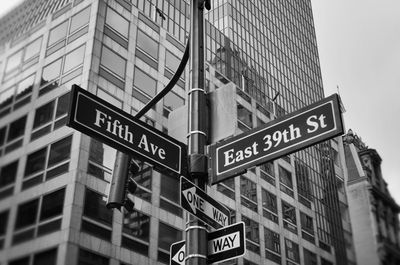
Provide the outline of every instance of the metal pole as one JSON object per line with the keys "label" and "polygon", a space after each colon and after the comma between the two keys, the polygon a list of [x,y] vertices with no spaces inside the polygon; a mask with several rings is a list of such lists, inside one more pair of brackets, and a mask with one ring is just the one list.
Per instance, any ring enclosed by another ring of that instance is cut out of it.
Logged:
{"label": "metal pole", "polygon": [[[205,83],[204,64],[204,21],[203,11],[204,5],[202,0],[193,0],[191,4],[191,24],[190,57],[190,88],[188,92],[188,102],[189,106],[188,113],[188,163],[189,173],[192,181],[202,189],[205,190],[208,175],[207,168],[207,159],[205,153],[206,141],[207,137],[206,132],[207,125],[206,114],[206,101],[204,83]],[[207,265],[207,232],[205,224],[189,214],[187,214],[186,237],[186,252],[185,265]]]}

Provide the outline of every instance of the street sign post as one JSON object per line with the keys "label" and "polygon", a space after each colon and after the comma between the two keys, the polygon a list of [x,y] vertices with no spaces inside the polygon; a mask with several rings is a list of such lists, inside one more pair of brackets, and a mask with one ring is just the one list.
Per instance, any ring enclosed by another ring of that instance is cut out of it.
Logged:
{"label": "street sign post", "polygon": [[170,265],[184,265],[185,253],[185,240],[181,241],[179,241],[175,243],[172,244],[170,248]]}
{"label": "street sign post", "polygon": [[[237,258],[244,255],[246,250],[245,243],[245,229],[244,222],[241,222],[234,224],[212,232],[208,233],[207,242],[208,247],[207,260],[208,264],[225,261],[230,259]],[[180,241],[171,245],[170,252],[170,265],[183,265],[186,256],[185,249],[185,241]]]}
{"label": "street sign post", "polygon": [[338,95],[335,94],[331,96],[295,112],[278,119],[274,120],[263,126],[249,131],[225,141],[210,146],[210,153],[212,184],[215,184],[226,179],[240,174],[246,171],[247,168],[258,165],[302,149],[331,138],[343,134],[343,128]]}
{"label": "street sign post", "polygon": [[71,100],[67,125],[75,129],[99,140],[119,150],[131,155],[136,158],[150,163],[164,172],[177,176],[187,173],[186,160],[187,147],[182,143],[163,133],[107,102],[76,85],[72,85]]}
{"label": "street sign post", "polygon": [[187,211],[198,218],[211,226],[216,229],[218,229],[226,226],[229,224],[230,216],[230,210],[215,200],[204,192],[204,191],[184,177],[181,177],[181,194],[180,192],[181,200],[181,206]]}

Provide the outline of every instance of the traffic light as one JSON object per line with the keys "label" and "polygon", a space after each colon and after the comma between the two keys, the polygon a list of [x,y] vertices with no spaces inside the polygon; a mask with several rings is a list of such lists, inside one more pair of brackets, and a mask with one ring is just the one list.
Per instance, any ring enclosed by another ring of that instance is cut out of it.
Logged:
{"label": "traffic light", "polygon": [[211,0],[204,0],[204,5],[207,10],[210,10],[211,8]]}
{"label": "traffic light", "polygon": [[119,151],[117,151],[114,168],[112,179],[110,186],[110,190],[108,196],[108,200],[106,206],[108,209],[116,208],[120,211],[122,206],[128,211],[131,212],[134,210],[134,204],[127,196],[128,192],[133,194],[137,188],[137,184],[131,176],[135,174],[139,171],[139,165],[127,155]]}

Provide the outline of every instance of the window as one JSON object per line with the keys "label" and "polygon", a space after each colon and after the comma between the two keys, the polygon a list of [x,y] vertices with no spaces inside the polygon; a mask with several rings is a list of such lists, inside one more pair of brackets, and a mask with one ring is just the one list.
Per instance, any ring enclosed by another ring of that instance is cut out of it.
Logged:
{"label": "window", "polygon": [[146,34],[140,30],[138,30],[137,37],[137,48],[146,53],[146,55],[147,55],[156,60],[158,60],[158,42],[157,42]]}
{"label": "window", "polygon": [[106,46],[103,45],[101,57],[101,66],[105,67],[106,69],[114,74],[115,74],[120,78],[125,79],[126,65],[126,59],[125,59]]}
{"label": "window", "polygon": [[140,69],[136,67],[135,66],[133,82],[134,82],[133,96],[142,102],[146,104],[150,99],[156,95],[157,87],[157,81],[153,78],[148,75]]}
{"label": "window", "polygon": [[244,215],[242,215],[242,220],[245,224],[246,242],[246,248],[249,250],[259,254],[260,253],[259,238],[259,224],[253,220],[249,218]]}
{"label": "window", "polygon": [[333,262],[327,260],[321,257],[321,265],[333,265]]}
{"label": "window", "polygon": [[42,42],[42,37],[39,37],[26,46],[23,61],[25,63],[30,62],[36,59],[38,60],[39,55]]}
{"label": "window", "polygon": [[9,212],[10,211],[6,210],[2,212],[0,212],[0,249],[3,249],[5,240],[5,238],[7,230],[8,220]]}
{"label": "window", "polygon": [[182,97],[178,96],[177,94],[172,91],[168,92],[163,98],[164,106],[164,116],[167,117],[168,117],[169,113],[173,110],[184,105],[185,101]]}
{"label": "window", "polygon": [[[165,66],[170,72],[175,73],[180,65],[181,59],[180,59],[171,52],[168,50],[166,50],[165,61]],[[180,77],[180,78],[185,79],[185,73],[184,71]]]}
{"label": "window", "polygon": [[291,172],[279,165],[278,170],[279,168],[280,187],[281,190],[292,197],[294,197],[293,188],[292,176]]}
{"label": "window", "polygon": [[49,145],[28,155],[26,164],[22,189],[26,189],[42,182],[56,177],[68,171],[69,165],[71,142],[72,144],[72,135],[65,138]]}
{"label": "window", "polygon": [[31,137],[31,141],[36,139],[48,133],[65,125],[67,120],[67,116],[68,108],[70,97],[70,93],[67,93],[48,103],[36,109]]}
{"label": "window", "polygon": [[41,197],[19,205],[18,207],[13,239],[13,244],[16,244],[34,238],[34,237],[44,235],[60,229],[61,225],[61,220],[63,212],[65,190],[64,188]]}
{"label": "window", "polygon": [[41,83],[40,82],[41,88],[39,92],[39,96],[40,96],[63,84],[64,84],[80,75],[82,72],[82,66],[84,61],[85,45],[84,44],[58,59],[52,62],[44,67],[42,72]]}
{"label": "window", "polygon": [[241,204],[246,207],[256,212],[257,212],[257,186],[255,183],[243,176],[240,177],[241,185]]}
{"label": "window", "polygon": [[109,265],[109,259],[99,254],[94,253],[83,249],[79,249],[78,265]]}
{"label": "window", "polygon": [[111,176],[114,166],[116,151],[115,149],[92,138],[91,141],[89,151],[89,156],[88,173],[96,177],[104,180],[110,183],[111,179]]}
{"label": "window", "polygon": [[8,57],[6,61],[6,63],[4,75],[4,80],[10,79],[8,78],[15,75],[19,72],[19,66],[21,65],[23,57],[23,49],[21,49]]}
{"label": "window", "polygon": [[22,80],[11,87],[7,88],[2,92],[0,92],[0,117],[5,115],[11,112],[11,110],[15,110],[25,105],[30,102],[34,84],[35,75],[31,75]]}
{"label": "window", "polygon": [[272,221],[276,223],[278,223],[277,209],[277,200],[276,195],[275,195],[268,191],[262,188],[262,198],[263,212],[263,216]]}
{"label": "window", "polygon": [[17,160],[13,162],[3,166],[0,169],[0,199],[2,199],[8,196],[12,195],[16,178],[17,171],[18,165],[19,160]]}
{"label": "window", "polygon": [[275,186],[275,180],[274,163],[272,162],[267,162],[267,163],[260,165],[260,177],[272,185]]}
{"label": "window", "polygon": [[162,174],[161,177],[161,184],[160,195],[162,196],[160,199],[160,207],[172,213],[181,217],[183,213],[180,204],[180,182],[178,178],[167,175]]}
{"label": "window", "polygon": [[287,259],[288,259],[295,262],[299,263],[300,262],[299,253],[299,248],[298,244],[297,244],[290,240],[286,238],[285,239],[285,250]]}
{"label": "window", "polygon": [[227,178],[229,179],[225,179],[224,181],[217,184],[217,190],[228,197],[234,200],[235,198],[235,183],[234,179],[236,178]]}
{"label": "window", "polygon": [[107,5],[106,21],[105,21],[108,26],[114,31],[126,39],[128,39],[129,35],[129,21],[120,15],[118,13],[108,6]]}
{"label": "window", "polygon": [[295,164],[295,171],[296,175],[297,185],[298,194],[309,200],[312,200],[312,197],[313,193],[311,184],[309,178],[309,170],[307,166],[300,161],[296,159]]}
{"label": "window", "polygon": [[302,212],[300,212],[300,217],[302,232],[302,237],[307,240],[311,242],[311,243],[315,243],[314,233],[313,218]]}
{"label": "window", "polygon": [[314,253],[304,248],[303,247],[304,260],[304,264],[311,265],[316,265],[318,264],[317,259],[317,255]]}
{"label": "window", "polygon": [[27,116],[24,116],[12,122],[8,125],[2,128],[0,128],[0,156],[3,150],[3,154],[5,154],[14,150],[22,146],[23,139],[25,130],[26,120]]}
{"label": "window", "polygon": [[238,119],[239,121],[238,126],[242,131],[246,131],[253,127],[252,117],[252,113],[242,105],[241,104],[237,104],[237,113]]}
{"label": "window", "polygon": [[69,19],[56,26],[50,30],[49,35],[46,53],[46,57],[64,47],[68,42],[68,44],[72,42],[82,36],[88,32],[88,28],[87,24],[89,23],[90,15],[90,7],[88,7],[73,16]]}
{"label": "window", "polygon": [[284,222],[284,227],[290,231],[294,233],[297,233],[297,226],[296,215],[296,211],[295,207],[284,201],[282,201],[282,214]]}
{"label": "window", "polygon": [[181,240],[182,240],[182,231],[161,222],[159,222],[158,245],[158,261],[165,263],[169,263],[169,256],[170,248],[171,244],[175,243]]}
{"label": "window", "polygon": [[139,253],[145,256],[148,256],[150,232],[150,217],[140,212],[136,211],[132,212],[128,212],[124,211],[123,230],[124,235],[122,236],[122,240],[121,245],[126,248]]}
{"label": "window", "polygon": [[264,226],[264,230],[265,250],[266,258],[275,262],[279,264],[281,264],[281,259],[280,254],[281,256],[280,236],[279,234],[265,227]]}
{"label": "window", "polygon": [[136,182],[138,185],[137,189],[135,192],[134,196],[138,197],[149,202],[151,202],[152,177],[152,167],[145,163],[140,161],[135,161],[138,163],[139,167],[139,171],[134,175],[132,177]]}

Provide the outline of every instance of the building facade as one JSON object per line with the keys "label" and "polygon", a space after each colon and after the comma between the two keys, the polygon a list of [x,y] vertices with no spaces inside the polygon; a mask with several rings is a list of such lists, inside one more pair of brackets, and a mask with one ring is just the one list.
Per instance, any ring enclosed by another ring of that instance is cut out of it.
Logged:
{"label": "building facade", "polygon": [[[169,245],[182,239],[185,226],[185,214],[179,204],[179,180],[159,172],[146,163],[140,163],[140,173],[134,178],[139,186],[134,196],[136,212],[125,216],[119,211],[106,209],[105,201],[115,158],[115,149],[65,126],[71,85],[76,84],[133,115],[166,86],[177,68],[185,49],[189,27],[190,5],[184,0],[28,0],[0,20],[0,264],[59,264],[169,264]],[[356,264],[344,188],[345,177],[340,156],[343,151],[342,139],[335,139],[250,169],[247,173],[208,188],[208,193],[231,209],[231,222],[244,221],[246,225],[247,253],[244,257],[225,262],[229,264],[341,264]],[[206,87],[211,93],[230,83],[235,91],[237,121],[233,121],[236,135],[324,98],[310,1],[251,1],[212,1],[213,9],[206,14]],[[189,69],[186,69],[174,89],[141,119],[164,133],[168,133],[168,117],[172,111],[184,105],[189,84]]]}
{"label": "building facade", "polygon": [[348,175],[347,191],[350,210],[350,216],[352,221],[354,242],[358,264],[382,264],[389,265],[400,264],[400,232],[399,219],[400,207],[391,196],[387,188],[387,184],[383,178],[381,168],[381,164],[382,160],[377,151],[367,147],[360,137],[359,137],[350,130],[343,138]]}

